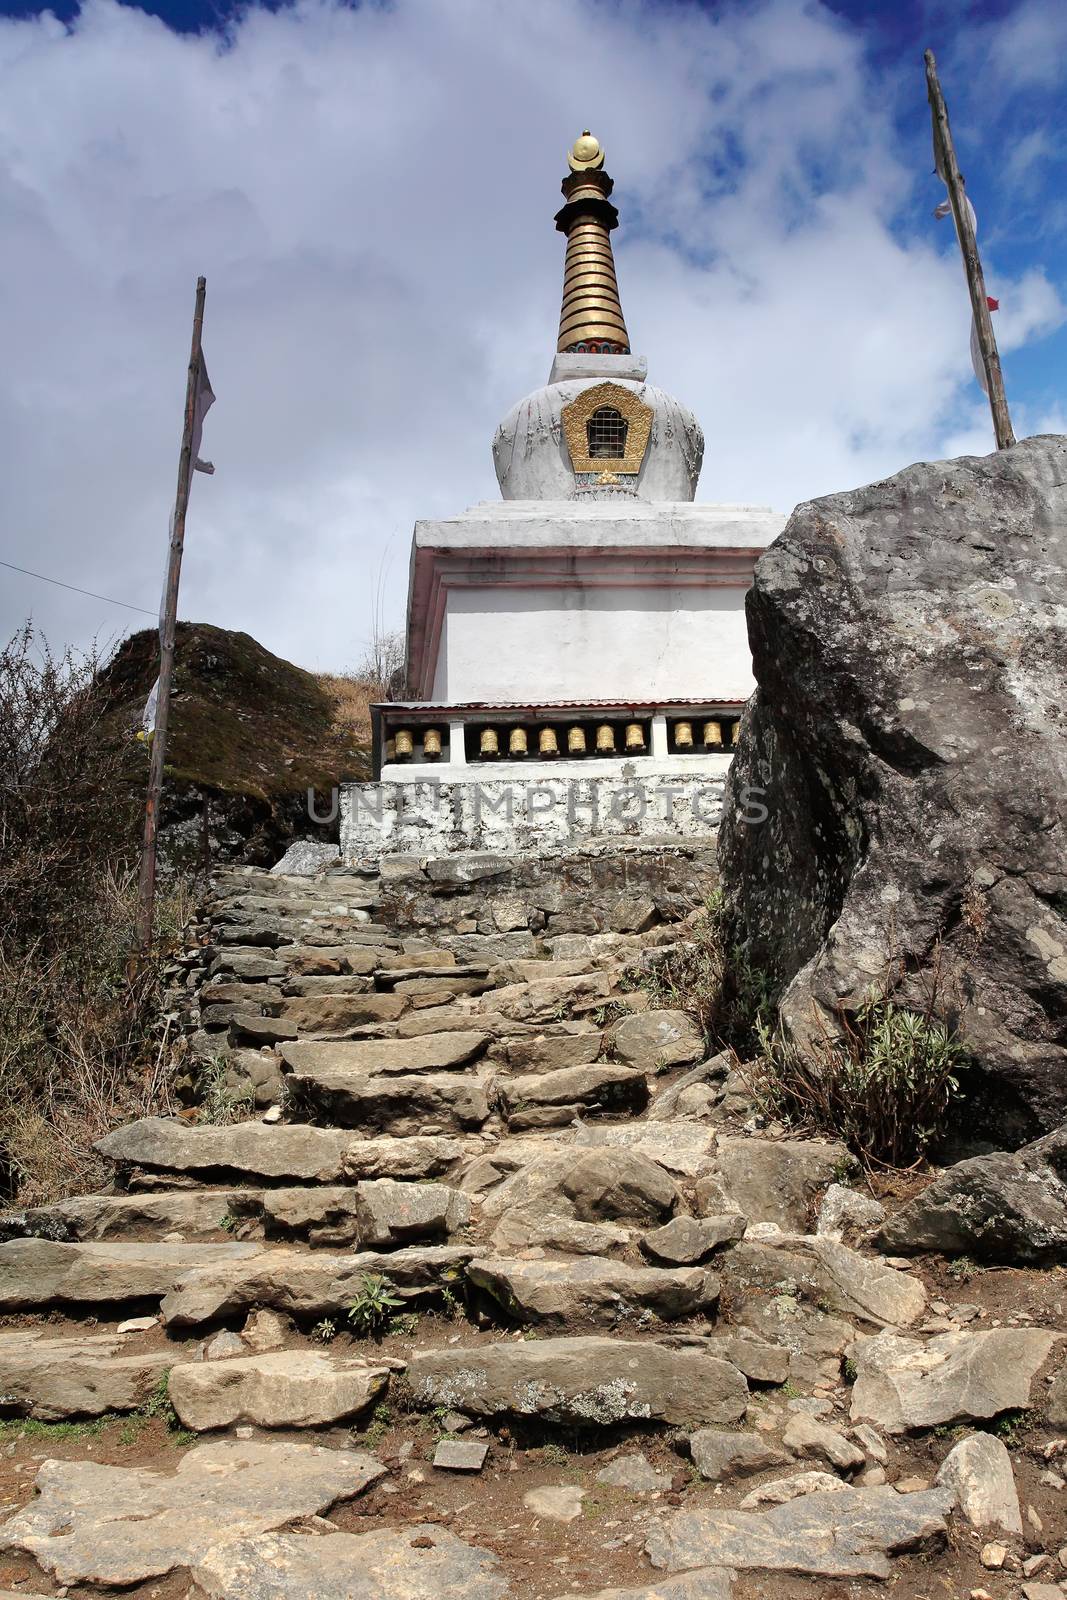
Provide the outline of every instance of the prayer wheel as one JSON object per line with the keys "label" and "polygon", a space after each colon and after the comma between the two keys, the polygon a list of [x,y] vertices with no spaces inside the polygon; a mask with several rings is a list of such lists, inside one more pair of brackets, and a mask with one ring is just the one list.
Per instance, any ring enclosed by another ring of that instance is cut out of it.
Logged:
{"label": "prayer wheel", "polygon": [[414,741],[412,731],[408,729],[400,729],[395,733],[395,756],[398,761],[408,760],[412,757],[414,749]]}
{"label": "prayer wheel", "polygon": [[739,739],[740,729],[740,720],[731,723],[730,736],[730,744],[732,748],[737,745]]}
{"label": "prayer wheel", "polygon": [[631,723],[626,726],[624,739],[626,752],[643,752],[645,748],[645,740],[643,726],[639,723]]}
{"label": "prayer wheel", "polygon": [[614,728],[609,724],[602,724],[597,727],[595,745],[597,753],[603,755],[613,754],[615,750],[615,735]]}
{"label": "prayer wheel", "polygon": [[721,747],[723,743],[722,728],[719,721],[714,719],[703,722],[702,737],[705,749],[712,749]]}
{"label": "prayer wheel", "polygon": [[674,724],[674,741],[677,750],[692,750],[694,743],[692,725],[689,721],[679,721]]}
{"label": "prayer wheel", "polygon": [[395,739],[391,738],[386,740],[385,751],[385,763],[390,764],[394,763],[396,759],[396,748]]}
{"label": "prayer wheel", "polygon": [[517,757],[525,757],[528,751],[527,731],[523,728],[517,727],[511,729],[509,736],[508,751],[510,756]]}
{"label": "prayer wheel", "polygon": [[580,726],[572,726],[567,733],[567,754],[579,756],[586,754],[586,736],[584,728]]}
{"label": "prayer wheel", "polygon": [[542,757],[554,757],[559,755],[559,749],[557,735],[555,729],[547,727],[540,730],[538,747],[539,753]]}
{"label": "prayer wheel", "polygon": [[493,728],[484,728],[480,735],[479,750],[480,756],[487,759],[496,758],[499,754],[499,743],[497,731]]}
{"label": "prayer wheel", "polygon": [[440,758],[442,751],[442,738],[440,730],[433,728],[429,728],[424,731],[422,743],[422,751],[424,759],[428,761],[434,761]]}

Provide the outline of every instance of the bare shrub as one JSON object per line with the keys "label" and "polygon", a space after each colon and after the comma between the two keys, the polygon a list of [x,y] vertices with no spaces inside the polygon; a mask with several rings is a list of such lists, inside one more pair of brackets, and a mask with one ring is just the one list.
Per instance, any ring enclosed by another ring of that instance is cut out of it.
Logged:
{"label": "bare shrub", "polygon": [[949,1110],[960,1093],[959,1073],[967,1066],[964,1048],[955,1033],[937,1014],[941,964],[937,961],[922,1010],[896,1002],[892,978],[851,1015],[839,1008],[834,1032],[822,1024],[814,1045],[805,1050],[765,1023],[760,1026],[761,1054],[747,1069],[753,1091],[768,1113],[806,1128],[842,1137],[865,1163],[900,1168],[918,1164],[945,1133]]}
{"label": "bare shrub", "polygon": [[[116,1122],[167,1102],[168,1039],[158,1032],[163,958],[127,972],[135,907],[138,806],[121,774],[122,751],[102,727],[108,700],[93,691],[99,664],[94,654],[55,656],[28,624],[0,652],[0,1189],[28,1204],[91,1187],[101,1174],[90,1144]],[[170,925],[171,947],[184,916],[182,885],[172,884],[162,893],[158,910],[160,926]]]}
{"label": "bare shrub", "polygon": [[644,980],[655,1004],[688,1011],[698,1023],[710,1045],[719,1050],[732,1049],[743,1058],[758,1049],[758,1029],[770,1011],[770,985],[768,977],[748,961],[743,951],[728,939],[720,891],[715,890],[689,918],[689,937],[672,946]]}

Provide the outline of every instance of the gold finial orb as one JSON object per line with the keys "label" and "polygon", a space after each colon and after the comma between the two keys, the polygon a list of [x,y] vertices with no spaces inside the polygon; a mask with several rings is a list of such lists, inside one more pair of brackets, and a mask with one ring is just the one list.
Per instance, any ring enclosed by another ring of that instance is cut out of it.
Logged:
{"label": "gold finial orb", "polygon": [[576,140],[567,157],[570,169],[575,172],[603,168],[605,158],[599,140],[587,130],[583,130],[581,136]]}

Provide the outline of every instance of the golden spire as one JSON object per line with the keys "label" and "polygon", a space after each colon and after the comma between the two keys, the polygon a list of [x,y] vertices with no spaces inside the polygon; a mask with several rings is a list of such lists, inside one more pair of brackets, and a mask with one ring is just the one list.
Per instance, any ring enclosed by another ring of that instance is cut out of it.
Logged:
{"label": "golden spire", "polygon": [[609,232],[617,226],[618,212],[609,199],[614,185],[604,169],[604,155],[598,140],[585,129],[568,154],[570,173],[561,186],[567,203],[556,215],[556,227],[567,235],[563,296],[557,352],[629,353],[629,340],[620,302]]}

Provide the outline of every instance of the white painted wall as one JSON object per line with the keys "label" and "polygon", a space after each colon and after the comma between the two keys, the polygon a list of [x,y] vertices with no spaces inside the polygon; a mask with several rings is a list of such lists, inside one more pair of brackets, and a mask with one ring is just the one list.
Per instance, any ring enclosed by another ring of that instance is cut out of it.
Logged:
{"label": "white painted wall", "polygon": [[432,699],[454,703],[495,699],[522,703],[567,699],[671,700],[676,699],[746,700],[753,688],[742,588],[520,589],[502,585],[491,589],[449,589]]}
{"label": "white painted wall", "polygon": [[724,785],[724,758],[696,759],[702,770],[642,773],[640,783],[631,774],[592,777],[554,767],[549,773],[522,772],[514,777],[484,776],[478,768],[467,768],[465,781],[383,782],[347,785],[342,788],[340,834],[343,859],[350,863],[373,861],[387,853],[438,855],[467,850],[539,851],[601,838],[671,840],[713,837],[719,823]]}

